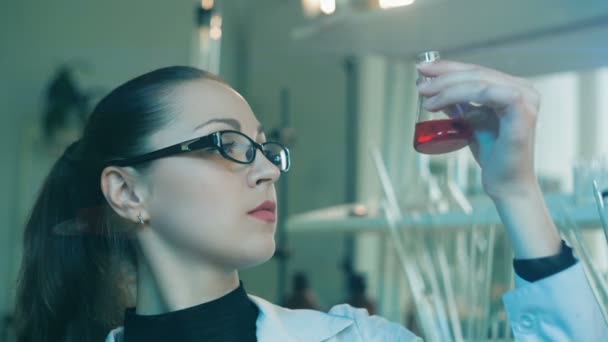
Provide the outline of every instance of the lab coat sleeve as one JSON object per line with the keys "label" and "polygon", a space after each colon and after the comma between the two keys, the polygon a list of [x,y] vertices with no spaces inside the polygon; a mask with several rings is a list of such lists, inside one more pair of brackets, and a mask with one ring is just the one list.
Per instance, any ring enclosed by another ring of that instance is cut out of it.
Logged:
{"label": "lab coat sleeve", "polygon": [[355,308],[346,304],[342,304],[333,307],[329,313],[333,315],[337,315],[353,319],[355,323],[354,331],[347,331],[344,333],[353,333],[358,335],[345,340],[354,341],[393,341],[422,342],[422,339],[417,336],[400,324],[392,322],[382,317],[374,315],[371,317],[365,309]]}
{"label": "lab coat sleeve", "polygon": [[503,296],[503,301],[509,317],[514,336],[516,341],[608,341],[608,327],[603,317],[598,303],[586,278],[581,265],[578,263],[560,272],[535,282],[528,282],[516,275],[516,288]]}

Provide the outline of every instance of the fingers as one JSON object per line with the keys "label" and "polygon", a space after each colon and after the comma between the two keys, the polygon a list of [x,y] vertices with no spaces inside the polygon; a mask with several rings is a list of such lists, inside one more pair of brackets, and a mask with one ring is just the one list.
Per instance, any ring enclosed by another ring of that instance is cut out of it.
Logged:
{"label": "fingers", "polygon": [[[528,141],[533,135],[535,124],[538,115],[536,109],[531,108],[529,102],[523,100],[521,89],[517,87],[482,83],[474,81],[470,81],[449,86],[436,95],[427,99],[424,103],[424,107],[430,111],[437,111],[441,110],[450,112],[454,104],[470,101],[484,105],[480,107],[473,107],[464,114],[476,134],[476,139],[479,140],[482,136],[488,138],[488,134],[492,136],[499,134],[504,141],[520,145]],[[500,119],[501,125],[497,124]]]}
{"label": "fingers", "polygon": [[426,99],[423,106],[430,111],[439,111],[451,105],[462,103],[473,102],[481,104],[495,109],[499,112],[515,103],[520,103],[522,94],[520,90],[511,86],[491,84],[486,82],[474,81],[465,81],[447,85],[432,96]]}
{"label": "fingers", "polygon": [[528,111],[537,112],[540,102],[540,96],[529,81],[479,66],[456,62],[446,61],[440,61],[424,65],[420,69],[429,75],[435,75],[434,77],[423,82],[418,85],[420,94],[426,97],[425,106],[428,110],[435,111],[440,110],[450,104],[467,103],[473,102],[497,109],[503,109],[509,106],[519,106]]}
{"label": "fingers", "polygon": [[507,74],[485,67],[471,64],[442,60],[431,63],[425,63],[417,65],[418,70],[425,76],[433,78],[433,84],[436,80],[440,85],[444,82],[452,82],[472,80],[477,80],[498,83],[507,83],[519,86],[534,91],[532,84],[528,80]]}
{"label": "fingers", "polygon": [[425,98],[423,105],[426,110],[433,112],[444,111],[451,117],[461,116],[454,109],[460,109],[471,123],[475,131],[477,141],[485,134],[502,136],[502,141],[508,141],[512,144],[526,145],[532,136],[537,119],[540,102],[540,95],[527,80],[511,76],[497,71],[474,65],[463,63],[447,61],[438,61],[419,66],[420,73],[430,78],[418,85],[419,91]]}
{"label": "fingers", "polygon": [[503,76],[496,73],[487,72],[479,70],[470,70],[466,71],[459,71],[446,74],[424,81],[418,84],[418,88],[421,94],[428,97],[433,96],[445,89],[461,83],[472,82],[476,82],[488,84],[509,85],[519,86],[519,84],[503,77]]}
{"label": "fingers", "polygon": [[480,66],[464,63],[444,60],[440,60],[435,62],[429,63],[421,63],[417,65],[417,69],[424,75],[430,77],[436,77],[446,73],[464,71],[468,71],[477,69],[481,68]]}

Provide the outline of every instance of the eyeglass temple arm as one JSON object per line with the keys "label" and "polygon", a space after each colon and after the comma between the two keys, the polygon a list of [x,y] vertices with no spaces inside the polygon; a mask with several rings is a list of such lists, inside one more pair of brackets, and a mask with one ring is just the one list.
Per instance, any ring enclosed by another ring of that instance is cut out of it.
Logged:
{"label": "eyeglass temple arm", "polygon": [[199,148],[192,148],[191,145],[196,142],[200,142],[203,146],[199,147],[204,148],[213,147],[214,141],[211,137],[204,137],[202,138],[196,138],[155,151],[131,158],[112,160],[107,162],[106,165],[126,166],[139,164],[148,161],[195,150],[198,150]]}

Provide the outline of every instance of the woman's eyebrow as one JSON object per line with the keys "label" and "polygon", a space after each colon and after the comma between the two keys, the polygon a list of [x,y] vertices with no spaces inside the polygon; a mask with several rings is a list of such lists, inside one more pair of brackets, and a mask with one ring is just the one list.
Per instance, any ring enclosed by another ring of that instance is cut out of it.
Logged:
{"label": "woman's eyebrow", "polygon": [[233,127],[235,130],[240,131],[241,129],[241,125],[239,121],[234,119],[222,118],[214,118],[196,126],[193,131],[195,131],[213,123],[223,123]]}
{"label": "woman's eyebrow", "polygon": [[[233,127],[236,131],[241,131],[241,125],[239,121],[235,119],[223,118],[214,118],[196,126],[194,129],[194,131],[198,130],[210,124],[215,123],[223,123]],[[257,134],[259,135],[264,133],[264,127],[260,124],[259,126],[258,124]]]}

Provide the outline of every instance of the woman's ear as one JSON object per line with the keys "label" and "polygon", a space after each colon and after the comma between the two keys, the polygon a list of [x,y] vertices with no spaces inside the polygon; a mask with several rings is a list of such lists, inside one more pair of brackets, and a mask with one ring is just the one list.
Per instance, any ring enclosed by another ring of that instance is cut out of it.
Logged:
{"label": "woman's ear", "polygon": [[149,216],[145,206],[145,197],[146,193],[144,184],[140,184],[145,180],[133,168],[109,166],[102,171],[101,178],[101,189],[103,194],[110,206],[119,216],[132,222],[148,221]]}

